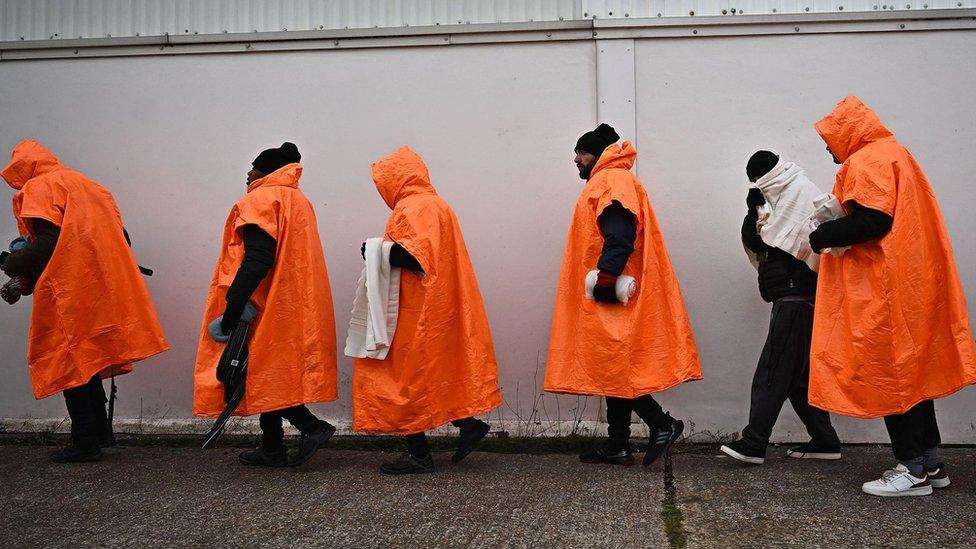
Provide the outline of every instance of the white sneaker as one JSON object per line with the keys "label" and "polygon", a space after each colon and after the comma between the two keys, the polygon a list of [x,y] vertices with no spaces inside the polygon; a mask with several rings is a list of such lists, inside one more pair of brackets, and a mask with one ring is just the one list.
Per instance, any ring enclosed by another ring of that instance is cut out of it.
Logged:
{"label": "white sneaker", "polygon": [[862,484],[862,490],[867,494],[884,497],[915,496],[932,495],[933,489],[925,473],[920,477],[914,477],[904,465],[898,464],[894,469],[885,471],[881,478]]}
{"label": "white sneaker", "polygon": [[744,442],[739,440],[720,447],[720,451],[729,456],[739,461],[750,464],[756,465],[760,465],[764,463],[764,457],[765,451],[761,452],[748,448]]}

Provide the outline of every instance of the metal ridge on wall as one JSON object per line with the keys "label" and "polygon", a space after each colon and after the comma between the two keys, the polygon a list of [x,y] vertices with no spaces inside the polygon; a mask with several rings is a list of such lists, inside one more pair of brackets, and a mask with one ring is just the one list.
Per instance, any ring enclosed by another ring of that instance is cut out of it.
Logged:
{"label": "metal ridge on wall", "polygon": [[226,33],[273,32],[416,26],[572,20],[580,18],[582,11],[578,0],[0,0],[0,41],[125,37],[156,35],[194,35]]}
{"label": "metal ridge on wall", "polygon": [[0,42],[21,41],[227,34],[429,26],[547,22],[583,20],[719,16],[734,17],[759,15],[906,11],[976,8],[976,0],[390,0],[0,0]]}
{"label": "metal ridge on wall", "polygon": [[33,59],[220,53],[245,53],[280,51],[422,46],[635,38],[696,38],[725,36],[952,30],[976,30],[976,9],[946,9],[922,11],[890,11],[847,13],[816,13],[697,17],[588,19],[569,21],[446,25],[382,28],[146,36],[0,42],[0,62]]}
{"label": "metal ridge on wall", "polygon": [[584,18],[610,19],[653,17],[732,16],[751,15],[818,13],[840,13],[913,10],[918,11],[976,7],[976,1],[972,0],[815,0],[626,0],[582,0],[581,7]]}

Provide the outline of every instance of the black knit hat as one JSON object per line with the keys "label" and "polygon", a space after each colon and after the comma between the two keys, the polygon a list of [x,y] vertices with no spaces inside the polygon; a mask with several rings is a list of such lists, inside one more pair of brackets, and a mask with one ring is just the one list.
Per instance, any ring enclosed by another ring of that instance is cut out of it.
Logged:
{"label": "black knit hat", "polygon": [[252,163],[252,167],[265,174],[269,174],[291,163],[300,162],[301,156],[295,144],[289,142],[285,142],[278,148],[274,148],[263,150]]}
{"label": "black knit hat", "polygon": [[760,150],[753,154],[748,161],[746,168],[747,176],[751,182],[757,180],[773,169],[779,161],[779,157],[772,152],[765,150]]}
{"label": "black knit hat", "polygon": [[587,152],[599,158],[605,148],[619,140],[620,136],[616,132],[614,128],[602,122],[595,130],[586,133],[581,136],[577,142],[575,150]]}

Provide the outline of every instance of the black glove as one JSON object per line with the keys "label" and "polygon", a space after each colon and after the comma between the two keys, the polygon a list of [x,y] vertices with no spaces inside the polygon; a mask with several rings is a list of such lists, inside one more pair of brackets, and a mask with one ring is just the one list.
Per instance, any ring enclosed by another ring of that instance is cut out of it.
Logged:
{"label": "black glove", "polygon": [[750,188],[747,197],[746,202],[749,209],[751,210],[758,206],[766,204],[766,201],[762,192],[757,188]]}
{"label": "black glove", "polygon": [[20,290],[19,279],[13,278],[3,285],[0,289],[0,299],[2,299],[9,304],[14,304],[19,300],[22,294]]}
{"label": "black glove", "polygon": [[404,268],[416,272],[422,272],[423,269],[418,260],[414,257],[402,246],[398,243],[394,243],[390,251],[389,261],[391,266],[394,267]]}
{"label": "black glove", "polygon": [[253,321],[257,314],[256,306],[251,301],[247,301],[243,306],[232,302],[227,303],[224,314],[221,316],[220,329],[223,335],[231,334],[242,320],[248,322]]}
{"label": "black glove", "polygon": [[593,296],[595,301],[602,303],[609,303],[607,304],[619,303],[616,294],[616,290],[614,286],[604,286],[596,285],[593,289]]}
{"label": "black glove", "polygon": [[821,241],[821,237],[823,236],[823,232],[821,230],[822,224],[818,228],[811,232],[809,238],[809,242],[813,252],[819,255],[824,247]]}
{"label": "black glove", "polygon": [[220,328],[221,332],[225,335],[232,333],[236,327],[240,319],[240,314],[236,314],[232,312],[228,315],[226,311],[221,319]]}

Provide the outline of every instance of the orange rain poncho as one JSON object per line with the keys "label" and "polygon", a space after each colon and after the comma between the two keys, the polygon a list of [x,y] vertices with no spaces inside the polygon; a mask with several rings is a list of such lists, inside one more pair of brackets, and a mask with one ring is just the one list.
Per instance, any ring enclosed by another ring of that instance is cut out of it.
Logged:
{"label": "orange rain poncho", "polygon": [[452,421],[482,414],[501,405],[502,399],[497,380],[497,365],[488,321],[474,271],[455,215],[431,184],[428,171],[421,157],[407,147],[401,147],[395,153],[372,165],[373,178],[379,193],[392,212],[388,220],[384,238],[402,245],[423,267],[424,276],[405,270],[401,271],[398,321],[389,354],[385,360],[359,359],[354,360],[353,393],[353,430],[391,434],[410,434],[422,432]]}
{"label": "orange rain poncho", "polygon": [[[630,172],[638,152],[628,140],[621,147],[615,144],[606,148],[597,162],[578,200],[568,235],[555,303],[544,389],[549,392],[634,398],[667,389],[683,382],[703,378],[693,333],[677,281],[649,200],[641,182]],[[595,270],[604,242],[596,219],[615,200],[636,216],[637,232],[634,248],[623,273],[636,279],[638,289],[627,305],[599,303],[584,297],[584,279],[589,270]]]}
{"label": "orange rain poncho", "polygon": [[131,364],[165,351],[168,346],[135,258],[124,237],[122,218],[112,194],[94,181],[60,163],[53,153],[34,140],[20,142],[14,149],[10,163],[0,174],[17,191],[13,199],[13,211],[22,235],[32,235],[30,219],[43,219],[60,227],[60,234],[53,254],[35,286],[31,322],[28,338],[28,362],[35,397],[39,399],[87,383],[96,373],[104,377],[131,371]]}
{"label": "orange rain poncho", "polygon": [[250,184],[246,195],[234,205],[226,221],[220,255],[215,268],[201,327],[194,377],[194,414],[202,416],[217,416],[224,408],[224,389],[216,378],[216,367],[225,344],[214,341],[207,328],[209,323],[224,312],[226,294],[244,257],[242,228],[253,223],[277,241],[275,264],[250,298],[259,312],[251,326],[245,394],[235,414],[245,416],[309,403],[331,401],[337,398],[336,340],[333,307],[325,260],[312,205],[298,188],[303,166],[293,162]]}
{"label": "orange rain poncho", "polygon": [[899,143],[873,112],[854,96],[842,100],[833,112],[815,125],[833,154],[842,162],[833,192],[846,208],[851,201],[894,217],[891,231],[879,240],[854,245],[841,257],[826,254],[821,258],[811,353],[809,403],[828,411],[856,417],[871,418],[903,413],[923,401],[948,395],[976,381],[976,360],[966,304],[943,219],[931,187],[912,155]]}

